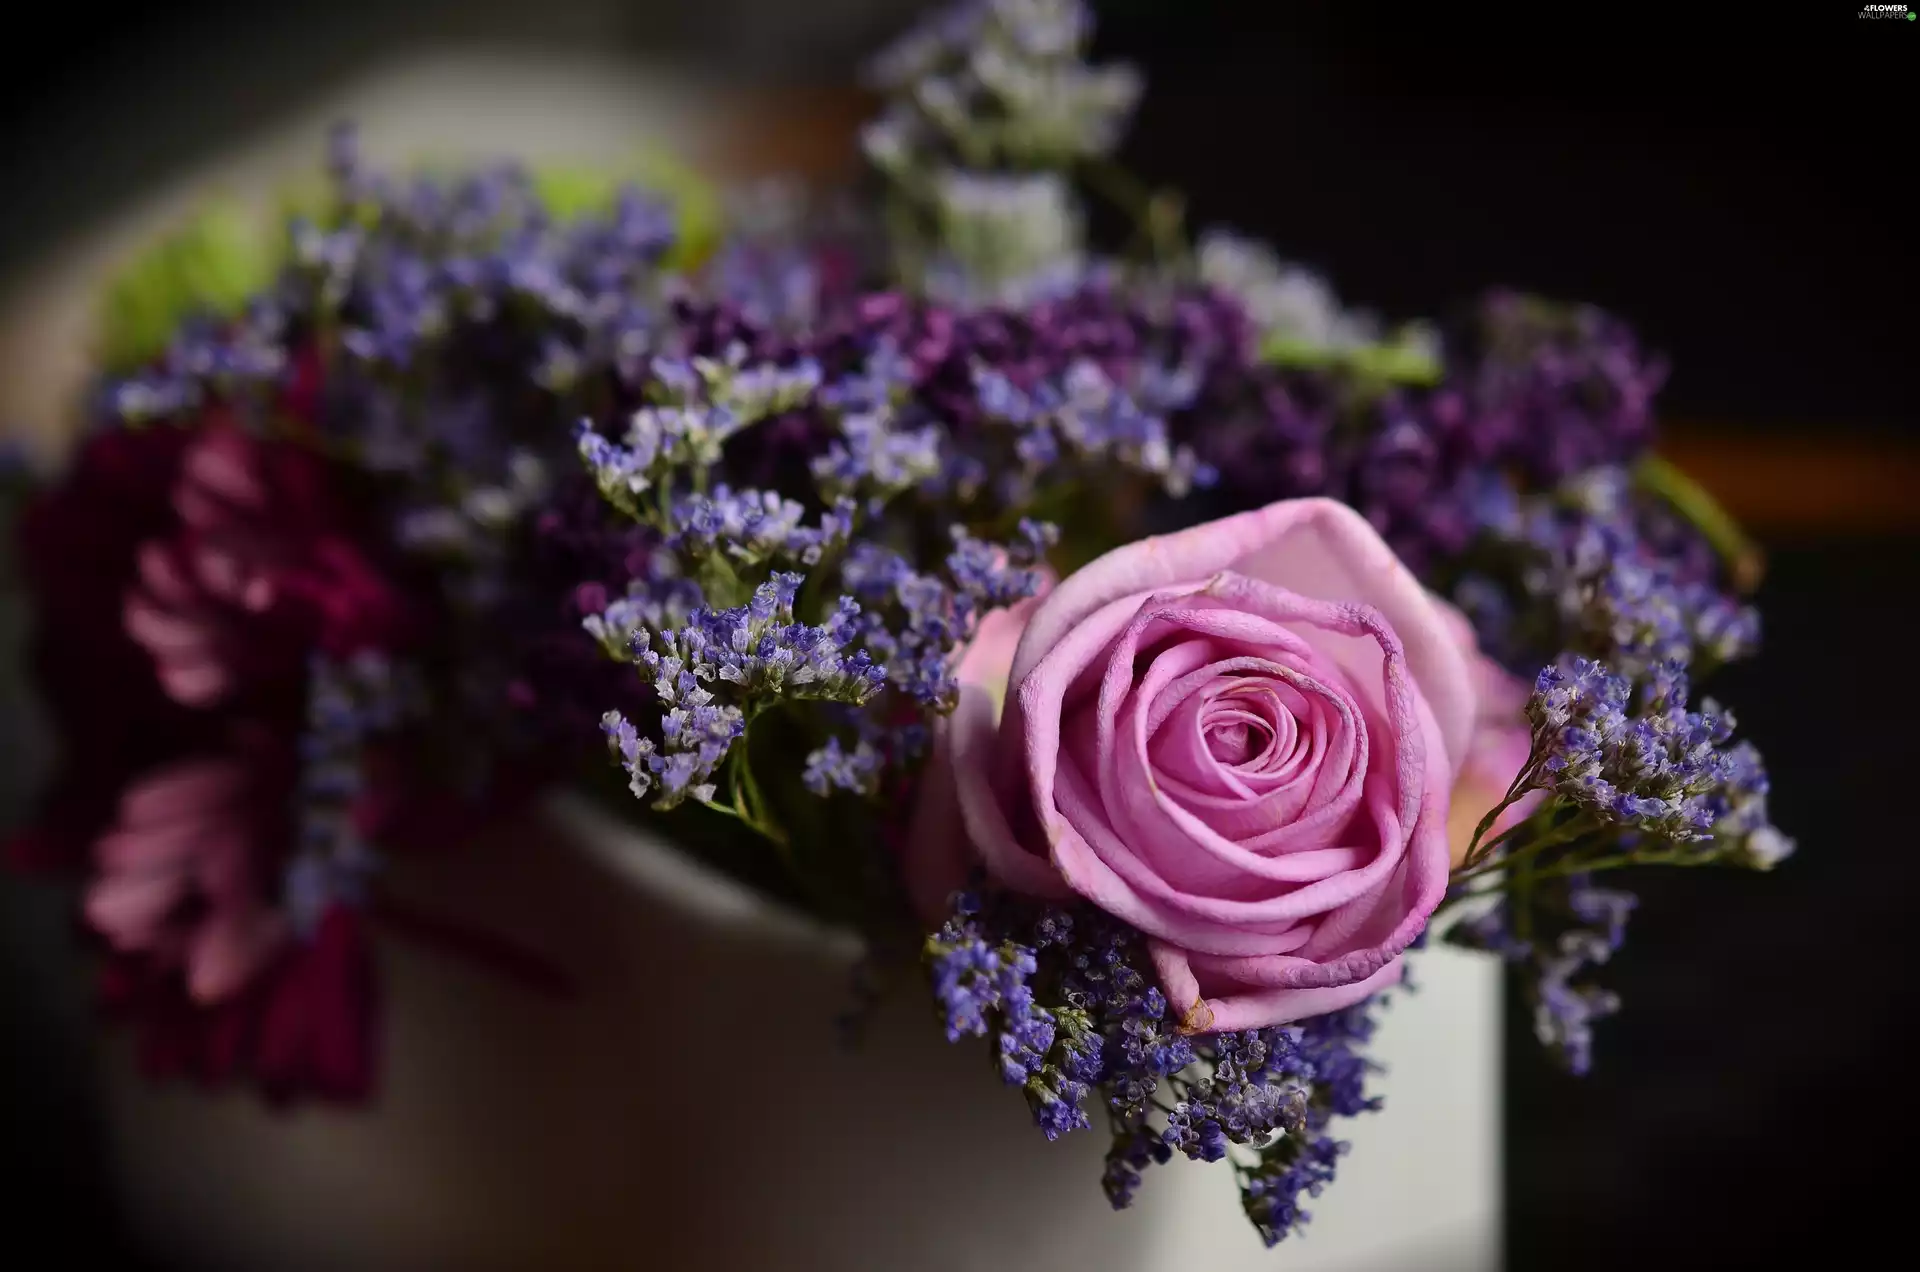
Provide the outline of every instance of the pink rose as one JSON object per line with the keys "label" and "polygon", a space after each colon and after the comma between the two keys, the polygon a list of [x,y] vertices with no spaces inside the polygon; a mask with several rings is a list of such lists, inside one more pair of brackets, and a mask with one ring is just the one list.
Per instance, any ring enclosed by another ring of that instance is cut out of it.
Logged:
{"label": "pink rose", "polygon": [[[1441,601],[1443,612],[1469,656],[1478,704],[1474,734],[1456,777],[1449,820],[1450,860],[1457,868],[1465,858],[1480,820],[1501,801],[1531,755],[1531,727],[1524,713],[1531,686],[1478,651],[1477,640],[1465,615]],[[1482,844],[1525,819],[1544,795],[1537,791],[1527,794],[1503,811],[1491,826]]]}
{"label": "pink rose", "polygon": [[[1475,734],[1477,707],[1471,643],[1360,516],[1337,501],[1288,501],[1110,552],[974,643],[960,669],[961,699],[936,744],[904,870],[921,906],[966,863],[961,837],[999,885],[1037,898],[1081,897],[1146,933],[1165,993],[1193,1032],[1261,1027],[1337,1010],[1399,979],[1401,953],[1420,932],[1448,885],[1448,796]],[[1006,711],[998,712],[992,685],[1007,643],[1005,625],[1026,620],[1006,673]]]}

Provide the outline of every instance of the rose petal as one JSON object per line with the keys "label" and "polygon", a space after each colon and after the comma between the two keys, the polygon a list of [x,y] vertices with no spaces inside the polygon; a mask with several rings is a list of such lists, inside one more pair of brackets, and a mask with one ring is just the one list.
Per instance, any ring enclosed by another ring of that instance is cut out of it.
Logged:
{"label": "rose petal", "polygon": [[1332,499],[1289,500],[1174,534],[1145,540],[1112,551],[1064,580],[1036,612],[1019,645],[1011,675],[1018,685],[1087,619],[1121,596],[1169,588],[1188,588],[1222,570],[1231,570],[1301,595],[1327,601],[1367,603],[1379,611],[1402,644],[1412,677],[1433,708],[1447,756],[1464,756],[1474,718],[1473,683],[1448,618],[1361,515]]}
{"label": "rose petal", "polygon": [[1185,951],[1157,940],[1150,947],[1163,990],[1182,1021],[1182,1032],[1240,1031],[1285,1024],[1349,1007],[1399,982],[1403,969],[1403,959],[1395,958],[1370,977],[1343,985],[1328,987],[1254,989],[1226,988],[1204,998]]}
{"label": "rose petal", "polygon": [[962,685],[957,706],[948,720],[947,733],[952,745],[952,768],[960,811],[967,834],[992,878],[1017,892],[1040,897],[1064,898],[1070,891],[1048,861],[1023,848],[1015,837],[999,798],[990,781],[992,755],[998,739],[992,697],[982,688]]}

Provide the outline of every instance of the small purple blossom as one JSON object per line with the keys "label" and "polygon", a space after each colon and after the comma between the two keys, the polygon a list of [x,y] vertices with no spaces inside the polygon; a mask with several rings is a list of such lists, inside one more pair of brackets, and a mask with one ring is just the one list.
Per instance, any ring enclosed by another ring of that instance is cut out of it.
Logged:
{"label": "small purple blossom", "polygon": [[283,874],[287,914],[297,932],[310,934],[333,902],[361,903],[368,878],[380,863],[376,853],[359,832],[353,808],[362,792],[365,749],[369,742],[418,717],[423,703],[422,687],[413,668],[393,664],[387,657],[367,650],[341,662],[316,656],[309,665],[307,692],[307,727],[299,742],[299,774],[294,797],[295,847]]}
{"label": "small purple blossom", "polygon": [[717,551],[738,565],[751,566],[774,560],[814,566],[826,552],[837,550],[851,531],[855,509],[844,499],[825,512],[814,525],[806,524],[806,510],[798,503],[770,491],[744,490],[736,492],[722,483],[709,494],[694,493],[677,500],[672,508],[666,546],[697,558]]}
{"label": "small purple blossom", "polygon": [[808,754],[802,778],[803,785],[815,795],[825,797],[833,789],[869,795],[876,791],[886,760],[885,755],[869,741],[861,740],[848,749],[838,737],[832,737],[821,747]]}
{"label": "small purple blossom", "polygon": [[1734,785],[1758,760],[1750,748],[1736,755],[1725,748],[1734,724],[1731,718],[1708,703],[1702,711],[1687,710],[1688,680],[1680,663],[1656,663],[1636,693],[1633,682],[1595,661],[1577,657],[1541,670],[1527,712],[1534,729],[1534,780],[1602,818],[1668,842],[1708,840],[1718,816],[1747,791]]}
{"label": "small purple blossom", "polygon": [[1516,931],[1513,899],[1502,898],[1448,932],[1449,942],[1494,953],[1520,970],[1533,1011],[1536,1038],[1570,1072],[1580,1077],[1591,1071],[1594,1023],[1619,1009],[1618,995],[1582,979],[1589,970],[1605,963],[1623,945],[1626,923],[1638,901],[1632,893],[1595,886],[1587,875],[1575,874],[1547,890],[1536,924],[1556,916],[1560,921],[1529,937]]}
{"label": "small purple blossom", "polygon": [[[1198,1160],[1217,1160],[1237,1150],[1259,1160],[1242,1174],[1251,1206],[1279,1217],[1278,1198],[1290,1198],[1330,1176],[1333,1155],[1323,1132],[1329,1120],[1378,1108],[1364,1093],[1371,1023],[1364,1005],[1285,1027],[1195,1037],[1184,1035],[1152,972],[1140,934],[1090,906],[1043,906],[999,894],[958,896],[952,917],[926,944],[928,963],[950,1037],[987,1036],[1002,1079],[1023,1089],[1037,1126],[1049,1139],[1090,1124],[1086,1106],[1098,1095],[1114,1132],[1101,1183],[1115,1209],[1130,1206],[1144,1170],[1178,1152]],[[1310,1163],[1291,1177],[1285,1169],[1297,1159]],[[1305,1216],[1282,1216],[1288,1229]]]}

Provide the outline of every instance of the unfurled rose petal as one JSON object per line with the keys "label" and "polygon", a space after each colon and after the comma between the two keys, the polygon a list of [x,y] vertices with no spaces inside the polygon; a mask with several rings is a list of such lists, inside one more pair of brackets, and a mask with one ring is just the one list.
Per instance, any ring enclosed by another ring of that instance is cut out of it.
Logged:
{"label": "unfurled rose petal", "polygon": [[[903,877],[914,911],[930,924],[937,923],[946,912],[951,895],[964,885],[974,863],[963,835],[957,833],[962,821],[947,730],[938,732],[915,805],[915,812],[901,860]],[[1008,675],[1019,639],[1040,600],[1038,596],[1006,609],[992,611],[984,617],[955,670],[963,705],[971,712],[986,712],[997,720],[1004,704]]]}
{"label": "unfurled rose petal", "polygon": [[966,845],[1000,885],[1031,896],[1079,896],[1147,934],[1164,990],[1190,1030],[1245,1029],[1296,1020],[1356,1002],[1399,978],[1399,955],[1418,935],[1447,888],[1449,797],[1475,739],[1479,708],[1472,642],[1352,510],[1327,500],[1293,501],[1117,550],[1066,579],[1035,607],[1013,657],[1004,711],[986,685],[963,686],[960,704],[939,736],[907,867],[954,876],[954,810]]}
{"label": "unfurled rose petal", "polygon": [[[1449,826],[1450,857],[1456,868],[1466,859],[1479,821],[1503,799],[1531,755],[1531,730],[1525,714],[1529,685],[1480,652],[1470,622],[1458,609],[1441,601],[1442,610],[1462,647],[1468,651],[1478,703],[1474,732],[1453,790]],[[1543,798],[1542,792],[1529,792],[1504,810],[1489,829],[1486,839],[1492,838],[1524,820]]]}

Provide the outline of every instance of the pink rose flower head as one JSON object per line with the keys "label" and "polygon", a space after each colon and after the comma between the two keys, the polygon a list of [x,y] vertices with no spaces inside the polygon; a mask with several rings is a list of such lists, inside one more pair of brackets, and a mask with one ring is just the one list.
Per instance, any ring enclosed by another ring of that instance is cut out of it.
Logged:
{"label": "pink rose flower head", "polygon": [[324,461],[297,446],[266,442],[228,424],[210,423],[197,432],[185,455],[172,497],[180,528],[173,535],[141,545],[137,577],[124,602],[126,630],[153,658],[159,680],[169,695],[185,705],[205,707],[231,699],[245,688],[275,690],[297,677],[313,651],[340,658],[362,649],[392,647],[404,637],[405,617],[401,600],[346,532],[344,519],[329,492]]}
{"label": "pink rose flower head", "polygon": [[[1115,550],[1064,581],[1032,608],[1009,669],[1004,713],[984,679],[962,675],[961,701],[941,734],[923,798],[932,802],[909,849],[941,863],[961,835],[998,885],[1030,896],[1084,899],[1146,933],[1165,992],[1192,1032],[1265,1027],[1348,1006],[1399,979],[1399,955],[1419,934],[1447,887],[1449,793],[1474,734],[1477,705],[1469,652],[1445,613],[1357,513],[1335,501],[1295,500]],[[909,879],[952,872],[909,867]]]}
{"label": "pink rose flower head", "polygon": [[[1453,791],[1449,823],[1450,860],[1456,868],[1465,860],[1479,821],[1499,803],[1531,756],[1532,730],[1525,713],[1531,686],[1479,651],[1476,637],[1466,616],[1449,604],[1438,602],[1458,640],[1469,655],[1477,701],[1475,727]],[[1545,796],[1543,791],[1532,791],[1518,799],[1499,814],[1482,840],[1482,845],[1524,820]]]}

